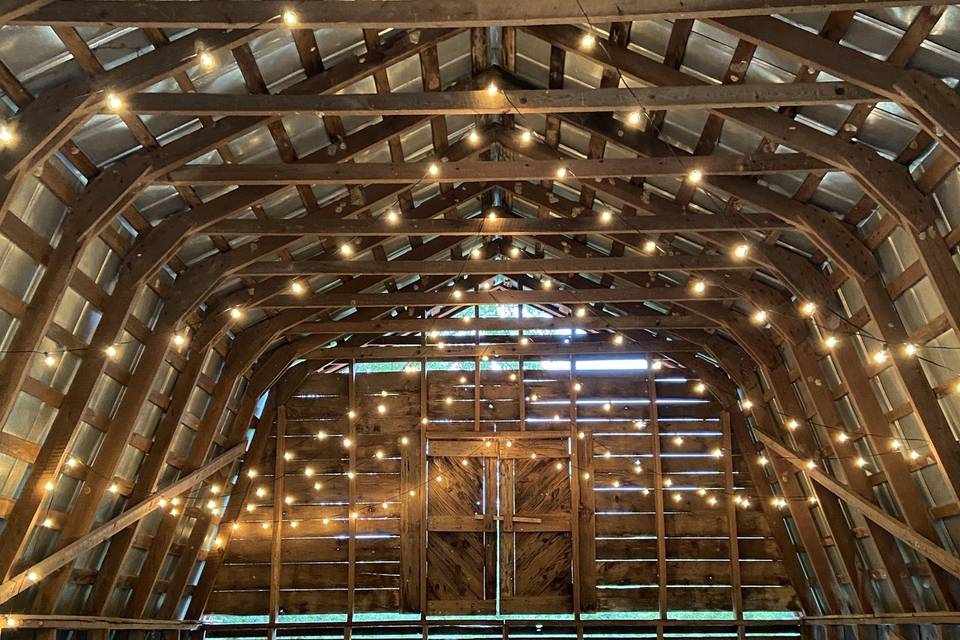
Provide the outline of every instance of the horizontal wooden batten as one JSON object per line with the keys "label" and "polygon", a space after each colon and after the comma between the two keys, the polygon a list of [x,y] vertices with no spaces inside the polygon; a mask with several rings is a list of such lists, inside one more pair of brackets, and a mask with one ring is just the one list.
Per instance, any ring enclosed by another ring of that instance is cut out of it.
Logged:
{"label": "horizontal wooden batten", "polygon": [[[759,175],[779,173],[822,172],[837,170],[828,164],[801,154],[787,153],[748,157],[714,155],[658,158],[531,160],[485,162],[468,160],[443,163],[418,162],[402,163],[332,163],[187,165],[155,179],[157,184],[181,185],[240,186],[339,184],[418,184],[424,182],[453,183],[524,180],[625,178],[659,176],[686,176],[696,169],[704,175]],[[567,172],[562,176],[557,173],[562,168]]]}
{"label": "horizontal wooden batten", "polygon": [[313,217],[284,219],[237,219],[221,221],[202,229],[203,234],[232,236],[241,235],[311,235],[323,237],[350,236],[370,237],[395,235],[448,236],[472,237],[479,234],[508,236],[527,235],[567,235],[593,233],[612,235],[644,233],[674,233],[700,231],[776,230],[791,228],[789,224],[770,216],[754,214],[735,216],[723,214],[694,214],[673,217],[659,216],[614,216],[608,220],[591,212],[576,218],[541,218],[481,217],[463,220],[437,219],[361,220],[357,219],[341,220],[319,219]]}
{"label": "horizontal wooden batten", "polygon": [[416,347],[337,347],[317,350],[308,355],[313,360],[324,363],[337,360],[378,361],[404,361],[424,358],[443,359],[473,358],[486,356],[492,358],[575,356],[585,356],[594,355],[610,357],[638,354],[678,352],[695,352],[701,349],[695,345],[683,341],[652,340],[626,341],[623,345],[615,346],[608,343],[554,344],[531,343],[526,345],[513,344],[505,345],[485,345],[441,348],[436,346]]}
{"label": "horizontal wooden batten", "polygon": [[[761,3],[751,0],[595,0],[583,6],[574,0],[559,0],[519,3],[506,0],[406,0],[339,3],[322,0],[301,0],[292,4],[286,0],[205,0],[195,1],[173,0],[161,4],[140,0],[60,0],[13,19],[12,24],[64,26],[104,25],[127,27],[222,29],[250,28],[263,29],[318,29],[338,27],[378,28],[405,28],[442,26],[483,27],[494,25],[578,24],[663,19],[824,12],[888,7],[921,6],[921,0],[771,0]],[[292,24],[283,18],[286,11],[291,11]]]}
{"label": "horizontal wooden batten", "polygon": [[[719,270],[756,269],[756,265],[722,256],[665,256],[610,258],[571,258],[510,260],[414,261],[410,260],[378,261],[367,260],[264,262],[254,263],[238,271],[240,275],[262,276],[303,275],[456,275],[495,275],[560,273],[629,273],[686,270],[714,271]],[[583,293],[587,296],[606,295],[595,292]],[[705,297],[691,294],[691,298]],[[668,295],[675,295],[672,289]]]}
{"label": "horizontal wooden batten", "polygon": [[621,330],[667,328],[671,329],[714,328],[718,325],[711,320],[693,316],[673,316],[651,317],[627,316],[629,317],[547,318],[471,318],[469,324],[458,318],[418,319],[389,318],[384,320],[362,321],[350,321],[306,322],[289,329],[286,333],[290,335],[301,334],[357,334],[426,333],[434,331],[482,331],[561,330],[569,329],[596,330],[612,329]]}
{"label": "horizontal wooden batten", "polygon": [[[812,83],[778,83],[630,88],[603,88],[560,90],[506,90],[491,92],[487,90],[385,94],[285,95],[178,93],[140,93],[125,99],[124,110],[134,113],[195,116],[271,116],[281,114],[321,114],[327,116],[450,115],[612,112],[629,112],[641,109],[690,109],[759,107],[763,106],[874,103],[880,99],[876,94],[844,82],[816,82]],[[102,111],[110,108],[103,103],[97,105]]]}
{"label": "horizontal wooden batten", "polygon": [[566,288],[543,291],[496,291],[463,293],[458,299],[451,292],[433,293],[402,292],[398,293],[325,294],[277,296],[253,305],[262,308],[304,308],[377,307],[383,308],[400,307],[428,307],[452,305],[513,304],[544,304],[624,303],[631,302],[684,300],[720,300],[736,298],[736,294],[729,292],[719,293],[716,289],[703,294],[697,294],[684,287],[626,287],[611,289],[575,290]]}

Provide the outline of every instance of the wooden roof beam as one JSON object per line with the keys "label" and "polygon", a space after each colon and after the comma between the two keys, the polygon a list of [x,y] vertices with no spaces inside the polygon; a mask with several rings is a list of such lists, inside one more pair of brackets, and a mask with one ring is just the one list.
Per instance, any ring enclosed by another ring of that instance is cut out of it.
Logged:
{"label": "wooden roof beam", "polygon": [[238,185],[243,186],[341,184],[416,184],[426,181],[445,184],[482,181],[580,179],[628,178],[638,176],[686,176],[696,169],[707,175],[754,175],[835,170],[832,166],[800,154],[787,153],[748,157],[712,155],[669,158],[647,158],[584,160],[569,158],[561,162],[532,160],[518,161],[471,161],[436,163],[427,162],[327,164],[256,164],[186,165],[154,180],[158,184],[208,186]]}
{"label": "wooden roof beam", "polygon": [[[459,115],[612,112],[626,113],[640,109],[697,110],[708,108],[736,108],[766,106],[799,106],[874,103],[882,98],[867,90],[845,82],[816,82],[812,83],[767,83],[728,85],[701,85],[635,88],[603,88],[560,90],[501,90],[491,94],[488,90],[403,93],[317,95],[288,94],[268,95],[192,93],[139,93],[125,98],[124,110],[131,113],[191,116],[260,116],[318,114],[341,116],[434,115]],[[98,102],[94,107],[109,113],[109,107]]]}
{"label": "wooden roof beam", "polygon": [[[369,28],[409,28],[438,26],[481,27],[490,25],[571,24],[723,16],[803,13],[879,7],[919,6],[922,0],[772,0],[763,4],[752,0],[712,0],[695,4],[680,0],[659,1],[647,0],[595,0],[583,9],[576,1],[536,2],[521,6],[507,0],[429,0],[390,2],[369,2],[357,7],[332,5],[322,0],[301,0],[293,6],[296,27],[313,29],[350,27]],[[81,8],[70,1],[61,0],[14,19],[15,24],[74,26],[110,24],[117,27],[196,28],[254,28],[266,30],[291,28],[281,16],[292,6],[284,0],[246,1],[205,0],[200,2],[176,1],[168,9],[146,1],[86,0]]]}

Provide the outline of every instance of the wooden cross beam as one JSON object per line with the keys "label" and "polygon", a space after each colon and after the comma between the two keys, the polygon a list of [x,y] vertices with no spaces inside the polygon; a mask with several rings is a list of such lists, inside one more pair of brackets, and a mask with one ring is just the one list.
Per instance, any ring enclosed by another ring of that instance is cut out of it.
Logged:
{"label": "wooden cross beam", "polygon": [[[640,109],[701,110],[707,108],[734,108],[768,106],[799,106],[874,103],[881,99],[869,90],[844,82],[816,82],[812,83],[769,83],[632,88],[602,88],[559,90],[489,90],[407,93],[314,95],[310,94],[279,94],[139,93],[125,99],[124,110],[131,113],[191,116],[272,116],[282,114],[321,114],[325,116],[459,115],[609,112],[630,112]],[[108,113],[110,106],[98,102],[97,108]]]}
{"label": "wooden cross beam", "polygon": [[583,317],[549,318],[534,317],[516,318],[470,318],[468,323],[461,318],[408,319],[394,317],[368,321],[356,321],[350,320],[305,322],[286,330],[287,335],[310,334],[379,334],[402,333],[426,333],[434,331],[509,331],[582,330],[690,329],[714,328],[718,326],[716,322],[696,316],[670,316]]}
{"label": "wooden cross beam", "polygon": [[161,500],[169,500],[189,490],[241,456],[245,449],[245,443],[239,443],[194,472],[103,524],[67,546],[0,584],[0,603],[4,602],[31,587],[35,583],[85,552],[93,548],[129,526],[137,522],[159,507]]}
{"label": "wooden cross beam", "polygon": [[504,304],[576,304],[690,300],[721,300],[737,298],[736,294],[728,292],[719,293],[715,291],[698,294],[687,288],[679,287],[626,287],[613,289],[577,290],[569,288],[535,291],[496,291],[463,293],[458,296],[452,291],[439,293],[435,292],[419,293],[415,292],[387,293],[349,293],[345,294],[323,293],[307,296],[277,296],[255,304],[254,307],[276,309],[284,308],[313,309],[351,307],[432,307],[454,304],[461,305]]}
{"label": "wooden cross beam", "polygon": [[257,262],[238,270],[236,274],[261,276],[308,275],[480,275],[566,273],[628,273],[676,270],[714,270],[755,269],[756,265],[724,256],[714,255],[659,255],[650,257],[525,259],[521,260],[439,260],[423,261],[401,260],[382,261],[368,260],[318,260]]}
{"label": "wooden cross beam", "polygon": [[203,234],[228,236],[243,235],[269,236],[304,235],[324,237],[351,236],[460,236],[469,237],[479,235],[521,236],[570,235],[595,233],[609,235],[648,233],[672,233],[712,231],[781,230],[793,228],[789,223],[765,214],[717,215],[693,214],[682,216],[623,216],[590,211],[577,218],[523,218],[503,217],[494,210],[493,215],[471,219],[416,219],[382,217],[376,220],[362,219],[348,219],[340,220],[311,216],[283,219],[228,219],[202,229]]}
{"label": "wooden cross beam", "polygon": [[443,359],[476,358],[480,357],[499,358],[575,356],[595,355],[615,358],[633,354],[668,353],[673,351],[682,352],[695,352],[703,350],[693,343],[652,339],[636,341],[625,341],[623,345],[614,347],[608,343],[588,343],[572,344],[550,343],[543,344],[531,343],[526,345],[510,344],[457,346],[453,347],[421,346],[407,347],[393,346],[338,347],[317,349],[306,355],[310,360],[321,360],[325,363],[335,360],[382,361],[408,361],[422,358]]}
{"label": "wooden cross beam", "polygon": [[761,15],[841,11],[865,8],[920,6],[924,0],[768,0],[764,2],[749,0],[596,0],[584,4],[571,0],[537,0],[521,3],[505,0],[429,0],[367,1],[359,3],[334,3],[324,0],[300,0],[295,3],[284,0],[238,1],[234,0],[170,1],[168,6],[142,0],[86,0],[79,2],[60,0],[14,20],[15,24],[63,26],[110,25],[115,27],[198,28],[316,29],[353,27],[373,29],[442,26],[483,27],[491,25],[570,24],[744,15]]}
{"label": "wooden cross beam", "polygon": [[695,170],[704,175],[759,175],[780,173],[834,171],[831,165],[802,154],[785,153],[748,157],[711,155],[682,157],[587,160],[569,159],[561,162],[532,160],[485,162],[481,161],[386,163],[316,164],[251,164],[187,165],[157,178],[155,183],[174,185],[208,185],[213,186],[236,185],[262,186],[266,185],[365,184],[416,184],[424,182],[454,183],[520,180],[587,179],[624,178],[658,176],[687,176]]}

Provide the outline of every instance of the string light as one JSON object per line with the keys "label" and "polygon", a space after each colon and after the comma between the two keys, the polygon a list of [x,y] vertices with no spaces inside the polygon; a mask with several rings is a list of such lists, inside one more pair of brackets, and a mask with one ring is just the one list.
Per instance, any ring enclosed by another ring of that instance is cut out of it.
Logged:
{"label": "string light", "polygon": [[496,96],[499,92],[499,87],[494,83],[492,82],[486,87],[486,91],[489,96]]}
{"label": "string light", "polygon": [[655,241],[651,240],[646,240],[642,246],[642,250],[645,254],[652,255],[657,249],[657,245]]}
{"label": "string light", "polygon": [[651,365],[652,370],[657,371],[661,370],[663,366],[663,362],[660,360],[654,360],[652,364]]}
{"label": "string light", "polygon": [[256,469],[249,469],[247,472],[247,477],[251,479],[257,477],[258,473]]}
{"label": "string light", "polygon": [[236,307],[234,307],[229,310],[229,314],[230,318],[234,320],[238,320],[243,317],[243,313],[241,309]]}
{"label": "string light", "polygon": [[51,367],[55,366],[57,363],[56,357],[48,353],[44,353],[44,362],[46,366]]}
{"label": "string light", "polygon": [[612,221],[613,215],[611,211],[605,208],[600,214],[600,218],[601,222],[608,223]]}
{"label": "string light", "polygon": [[491,210],[487,215],[487,221],[491,222],[495,222],[497,220],[497,216],[496,212]]}
{"label": "string light", "polygon": [[315,472],[313,468],[314,467],[308,466],[304,468],[304,473],[305,477],[309,477],[308,478],[313,476]]}
{"label": "string light", "polygon": [[296,13],[288,9],[283,12],[282,17],[283,20],[286,25],[291,26],[298,25],[299,19]]}
{"label": "string light", "polygon": [[435,163],[431,163],[428,168],[428,173],[432,176],[436,177],[439,173],[439,166]]}
{"label": "string light", "polygon": [[761,325],[767,322],[767,313],[764,309],[760,309],[755,312],[752,317],[752,321],[756,324]]}
{"label": "string light", "polygon": [[706,283],[702,280],[697,280],[693,282],[691,287],[693,292],[699,295],[704,293],[706,289]]}
{"label": "string light", "polygon": [[902,348],[902,353],[908,357],[912,357],[916,355],[918,349],[916,345],[911,343],[906,343]]}
{"label": "string light", "polygon": [[345,243],[340,246],[340,251],[341,255],[345,256],[349,256],[353,255],[354,251],[352,247],[349,243]]}
{"label": "string light", "polygon": [[42,526],[45,528],[53,528],[55,523],[54,522],[53,518],[49,517],[47,517],[42,521]]}
{"label": "string light", "polygon": [[688,173],[687,177],[688,181],[692,184],[698,184],[702,181],[703,175],[702,171],[698,169],[693,169]]}
{"label": "string light", "polygon": [[37,573],[33,571],[29,571],[27,575],[27,579],[31,582],[36,582],[40,579]]}
{"label": "string light", "polygon": [[115,483],[113,483],[109,485],[108,490],[110,493],[117,494],[119,491],[119,486]]}
{"label": "string light", "polygon": [[354,409],[350,409],[347,413],[347,418],[352,419],[356,418],[357,414],[355,410]]}
{"label": "string light", "polygon": [[386,213],[385,217],[388,223],[393,224],[398,223],[400,219],[400,215],[395,209],[391,209]]}
{"label": "string light", "polygon": [[753,408],[754,404],[751,399],[744,399],[741,404],[742,409],[749,411],[749,410]]}
{"label": "string light", "polygon": [[889,356],[888,352],[884,350],[880,350],[873,354],[872,359],[874,363],[879,365],[884,363],[888,360]]}
{"label": "string light", "polygon": [[342,441],[342,446],[345,448],[350,448],[353,444],[351,439],[347,437],[344,437]]}
{"label": "string light", "polygon": [[568,172],[567,168],[562,166],[558,168],[557,167],[555,174],[557,179],[562,179],[566,177]]}
{"label": "string light", "polygon": [[184,346],[186,342],[186,337],[178,332],[172,337],[172,341],[176,347],[180,347]]}
{"label": "string light", "polygon": [[13,134],[11,130],[8,126],[4,125],[0,127],[0,144],[5,146],[10,144],[13,140]]}
{"label": "string light", "polygon": [[621,334],[617,334],[613,337],[612,341],[614,345],[619,346],[623,344],[624,342],[624,338]]}
{"label": "string light", "polygon": [[65,463],[66,466],[71,469],[77,466],[78,462],[78,460],[74,457],[69,457]]}
{"label": "string light", "polygon": [[627,123],[632,126],[638,126],[641,122],[641,113],[638,111],[631,111],[627,116]]}
{"label": "string light", "polygon": [[115,358],[118,352],[115,346],[111,345],[104,349],[104,352],[107,357],[111,359]]}
{"label": "string light", "polygon": [[586,33],[581,37],[580,42],[580,47],[588,50],[593,48],[596,44],[596,40],[594,36],[590,33]]}
{"label": "string light", "polygon": [[113,111],[120,111],[124,106],[123,100],[117,94],[111,93],[106,96],[106,103],[109,109]]}
{"label": "string light", "polygon": [[807,301],[802,304],[800,308],[801,314],[805,317],[812,317],[816,313],[817,309],[817,305],[811,301]]}
{"label": "string light", "polygon": [[757,461],[760,466],[766,466],[769,462],[769,461],[765,456],[762,456],[758,457]]}
{"label": "string light", "polygon": [[749,246],[746,244],[739,244],[734,247],[733,256],[738,259],[744,259],[748,256],[749,252]]}
{"label": "string light", "polygon": [[294,280],[290,286],[291,292],[295,295],[302,295],[305,291],[305,287],[303,283],[298,280]]}
{"label": "string light", "polygon": [[49,481],[44,484],[43,488],[45,492],[48,492],[53,491],[54,487],[53,481]]}
{"label": "string light", "polygon": [[792,431],[794,431],[798,429],[799,425],[798,421],[794,419],[790,419],[786,424],[787,428]]}
{"label": "string light", "polygon": [[521,137],[521,142],[526,143],[524,144],[530,143],[532,139],[532,135],[530,131],[528,130],[524,130],[521,134],[520,139]]}
{"label": "string light", "polygon": [[823,341],[823,345],[828,349],[832,349],[839,343],[839,339],[834,336],[827,336]]}
{"label": "string light", "polygon": [[695,393],[699,394],[703,394],[706,390],[706,385],[702,382],[697,382],[699,383],[695,384],[694,389]]}
{"label": "string light", "polygon": [[320,440],[325,440],[328,436],[327,432],[320,430],[316,435],[317,439]]}
{"label": "string light", "polygon": [[849,437],[847,433],[843,432],[839,432],[836,436],[836,440],[840,443],[844,443],[848,441]]}
{"label": "string light", "polygon": [[470,131],[467,137],[468,142],[472,144],[478,144],[480,141],[480,137],[477,131],[474,129]]}
{"label": "string light", "polygon": [[200,53],[198,58],[200,66],[205,69],[213,69],[216,65],[216,60],[214,56],[208,52],[204,51]]}

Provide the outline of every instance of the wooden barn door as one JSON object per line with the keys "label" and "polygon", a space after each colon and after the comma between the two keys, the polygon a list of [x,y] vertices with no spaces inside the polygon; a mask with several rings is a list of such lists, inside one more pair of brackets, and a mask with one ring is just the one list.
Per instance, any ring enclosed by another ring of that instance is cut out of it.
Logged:
{"label": "wooden barn door", "polygon": [[553,437],[509,441],[501,440],[499,450],[500,497],[499,506],[500,534],[500,612],[505,614],[538,613],[561,613],[573,611],[573,558],[571,492],[571,474],[566,433]]}
{"label": "wooden barn door", "polygon": [[510,434],[491,434],[485,439],[454,440],[430,439],[428,448],[427,541],[427,578],[428,612],[435,614],[551,613],[572,611],[573,573],[572,518],[568,438],[566,433],[532,439],[511,439]]}

